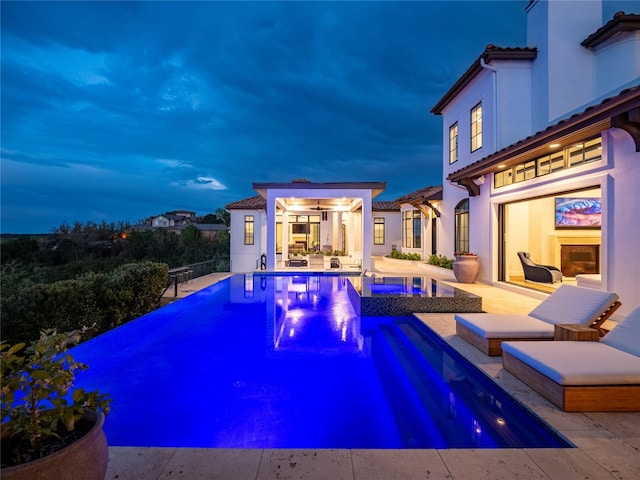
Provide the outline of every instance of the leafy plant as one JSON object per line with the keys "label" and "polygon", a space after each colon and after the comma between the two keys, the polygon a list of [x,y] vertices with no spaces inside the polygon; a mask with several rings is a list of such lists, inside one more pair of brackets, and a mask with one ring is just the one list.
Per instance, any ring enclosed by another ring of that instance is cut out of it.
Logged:
{"label": "leafy plant", "polygon": [[428,264],[448,269],[452,269],[454,260],[441,255],[436,255],[434,254],[429,257],[427,261]]}
{"label": "leafy plant", "polygon": [[27,346],[23,342],[10,346],[5,342],[0,342],[0,369],[2,377],[1,408],[3,437],[10,437],[12,441],[12,464],[18,464],[39,458],[51,452],[45,452],[45,445],[52,439],[60,439],[65,433],[74,431],[77,424],[85,413],[85,409],[102,411],[106,416],[110,408],[110,396],[97,391],[87,392],[81,388],[73,389],[77,373],[86,370],[88,366],[75,360],[66,350],[79,342],[83,331],[77,330],[67,333],[59,333],[55,330],[45,330],[40,333],[40,338]]}
{"label": "leafy plant", "polygon": [[415,253],[404,253],[397,250],[392,250],[391,255],[390,253],[391,258],[398,259],[417,261],[421,260],[421,256],[419,254]]}

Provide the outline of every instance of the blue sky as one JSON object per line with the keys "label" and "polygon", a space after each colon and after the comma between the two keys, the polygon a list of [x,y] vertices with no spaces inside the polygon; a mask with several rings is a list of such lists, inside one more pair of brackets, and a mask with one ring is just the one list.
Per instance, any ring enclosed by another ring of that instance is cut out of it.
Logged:
{"label": "blue sky", "polygon": [[317,181],[387,181],[387,190],[378,200],[390,200],[441,180],[441,118],[430,113],[431,108],[490,43],[505,47],[526,46],[526,0],[493,2],[149,2],[1,2],[1,76],[1,232],[6,233],[47,233],[64,222],[135,221],[170,210],[187,209],[204,215],[237,200],[255,195],[251,182],[286,182],[299,177]]}

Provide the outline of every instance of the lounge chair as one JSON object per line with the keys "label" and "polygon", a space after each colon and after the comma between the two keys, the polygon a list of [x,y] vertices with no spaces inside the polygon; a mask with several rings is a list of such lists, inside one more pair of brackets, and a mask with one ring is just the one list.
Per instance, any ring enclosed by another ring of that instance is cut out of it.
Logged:
{"label": "lounge chair", "polygon": [[537,264],[531,260],[529,252],[516,252],[521,262],[523,268],[525,280],[544,283],[551,283],[562,282],[562,272],[554,266]]}
{"label": "lounge chair", "polygon": [[617,294],[609,292],[563,284],[553,293],[528,314],[461,313],[455,315],[456,333],[487,355],[492,356],[501,356],[501,343],[510,340],[554,340],[554,325],[558,323],[578,324],[598,329],[603,335],[602,325],[620,305]]}
{"label": "lounge chair", "polygon": [[580,341],[534,342],[503,342],[503,367],[564,411],[640,411],[640,306],[638,306],[598,342]]}

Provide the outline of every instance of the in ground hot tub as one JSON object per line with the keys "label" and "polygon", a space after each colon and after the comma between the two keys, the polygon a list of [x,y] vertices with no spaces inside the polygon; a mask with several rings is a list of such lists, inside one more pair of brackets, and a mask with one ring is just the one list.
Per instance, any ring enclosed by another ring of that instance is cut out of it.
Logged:
{"label": "in ground hot tub", "polygon": [[482,298],[439,281],[428,277],[348,277],[349,296],[356,312],[361,316],[409,316],[415,313],[426,313],[430,312],[445,313],[457,313],[464,312],[478,313],[482,312]]}

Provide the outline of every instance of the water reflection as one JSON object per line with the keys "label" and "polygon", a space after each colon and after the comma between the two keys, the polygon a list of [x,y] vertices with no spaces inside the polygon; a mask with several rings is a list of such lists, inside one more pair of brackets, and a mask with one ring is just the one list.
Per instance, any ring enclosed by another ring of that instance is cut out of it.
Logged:
{"label": "water reflection", "polygon": [[362,353],[364,344],[359,316],[357,316],[349,299],[345,279],[337,276],[326,277],[312,276],[274,276],[266,278],[266,294],[273,297],[272,308],[267,301],[267,331],[272,333],[272,348],[279,352],[312,352],[317,354],[330,353]]}

